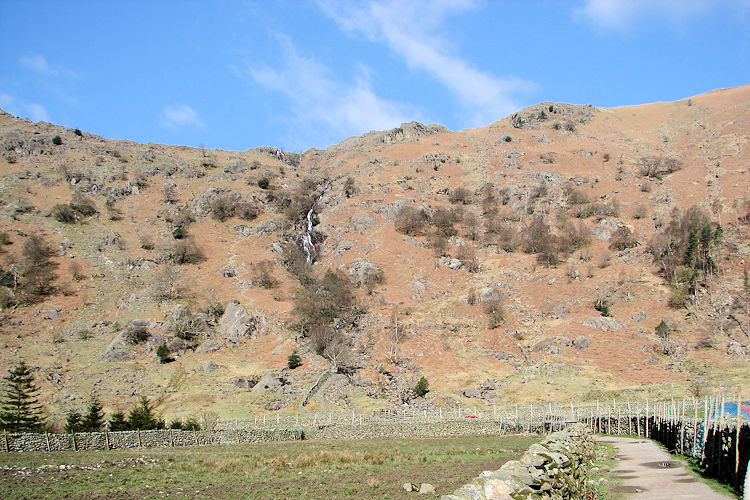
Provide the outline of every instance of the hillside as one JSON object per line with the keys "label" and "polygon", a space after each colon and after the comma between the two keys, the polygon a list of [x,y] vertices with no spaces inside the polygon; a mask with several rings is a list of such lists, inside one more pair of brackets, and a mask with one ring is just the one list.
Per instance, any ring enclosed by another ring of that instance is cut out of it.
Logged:
{"label": "hillside", "polygon": [[[36,370],[45,408],[57,419],[97,394],[108,411],[125,410],[142,394],[157,402],[159,411],[170,418],[209,411],[230,419],[277,411],[295,411],[324,371],[336,370],[311,397],[307,409],[391,408],[395,405],[473,406],[534,401],[606,398],[623,391],[686,396],[722,386],[733,387],[749,380],[750,288],[743,274],[749,253],[750,86],[712,92],[676,102],[608,109],[555,103],[537,104],[483,128],[452,132],[438,125],[405,124],[397,129],[350,138],[327,149],[294,154],[267,147],[236,152],[105,139],[85,132],[0,114],[0,224],[6,236],[0,257],[2,275],[0,327],[1,372],[23,359]],[[411,398],[411,389],[423,375],[431,386],[426,398]],[[172,362],[160,363],[155,351],[161,343],[170,347]],[[293,371],[286,368],[288,354],[298,351],[304,364]]]}

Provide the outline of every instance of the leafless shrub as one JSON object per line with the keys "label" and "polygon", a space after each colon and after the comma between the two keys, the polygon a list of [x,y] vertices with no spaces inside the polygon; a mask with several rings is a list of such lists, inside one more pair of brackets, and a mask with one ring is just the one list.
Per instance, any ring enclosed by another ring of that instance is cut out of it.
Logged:
{"label": "leafless shrub", "polygon": [[161,187],[162,199],[166,204],[173,204],[179,202],[179,196],[177,193],[175,184],[171,182],[167,182]]}
{"label": "leafless shrub", "polygon": [[625,226],[619,226],[617,230],[611,237],[609,249],[616,251],[621,251],[636,246],[638,243],[637,239],[629,228]]}
{"label": "leafless shrub", "polygon": [[413,236],[421,233],[425,225],[427,217],[423,211],[411,206],[403,206],[397,213],[395,217],[395,224],[396,230],[404,234],[411,235]]}
{"label": "leafless shrub", "polygon": [[192,238],[186,238],[175,241],[169,253],[169,260],[176,264],[194,264],[202,262],[205,258],[204,254],[196,244]]}
{"label": "leafless shrub", "polygon": [[462,204],[467,205],[472,203],[472,192],[464,187],[458,187],[450,192],[449,199],[450,203],[455,204]]}
{"label": "leafless shrub", "polygon": [[139,239],[140,247],[145,250],[153,250],[155,246],[152,238],[150,235],[143,233],[139,233]]}
{"label": "leafless shrub", "polygon": [[275,263],[271,260],[264,260],[255,264],[254,269],[254,273],[253,284],[258,287],[268,289],[274,288],[279,285],[279,280],[274,275],[274,271]]}
{"label": "leafless shrub", "polygon": [[661,156],[642,157],[639,173],[641,176],[651,178],[660,179],[667,175],[679,170],[682,168],[682,164],[679,159]]}
{"label": "leafless shrub", "polygon": [[567,184],[564,189],[568,204],[573,205],[582,205],[590,202],[589,197],[581,190],[577,188],[571,184]]}

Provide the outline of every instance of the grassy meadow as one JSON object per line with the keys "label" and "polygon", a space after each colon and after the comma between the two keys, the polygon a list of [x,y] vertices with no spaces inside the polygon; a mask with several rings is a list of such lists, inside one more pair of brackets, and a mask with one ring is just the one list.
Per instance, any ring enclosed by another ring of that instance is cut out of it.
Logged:
{"label": "grassy meadow", "polygon": [[499,468],[506,460],[519,457],[529,445],[538,440],[538,436],[473,436],[469,437],[286,442],[174,448],[157,448],[80,452],[0,453],[0,492],[3,500],[22,498],[209,498],[338,499],[361,498],[403,498],[406,494],[401,486],[408,481],[419,486],[423,481],[432,484],[440,495],[449,493],[482,471]]}

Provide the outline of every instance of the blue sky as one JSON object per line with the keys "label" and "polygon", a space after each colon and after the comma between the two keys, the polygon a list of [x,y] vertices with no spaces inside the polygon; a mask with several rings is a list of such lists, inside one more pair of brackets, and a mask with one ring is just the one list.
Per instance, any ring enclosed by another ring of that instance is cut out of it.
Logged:
{"label": "blue sky", "polygon": [[559,0],[313,1],[63,1],[0,0],[0,107],[13,114],[77,128],[111,138],[238,150],[264,145],[299,151],[312,147],[321,148],[370,130],[392,128],[408,120],[443,124],[453,130],[486,125],[524,107],[543,101],[589,103],[604,107],[679,99],[715,89],[750,84],[750,0]]}

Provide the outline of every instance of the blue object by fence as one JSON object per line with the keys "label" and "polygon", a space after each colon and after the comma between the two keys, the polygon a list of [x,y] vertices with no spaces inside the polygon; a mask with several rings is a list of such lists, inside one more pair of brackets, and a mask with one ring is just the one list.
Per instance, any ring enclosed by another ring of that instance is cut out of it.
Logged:
{"label": "blue object by fence", "polygon": [[[736,403],[728,402],[724,402],[724,416],[737,416],[739,410],[741,412],[740,416],[746,418],[750,419],[750,405],[739,405],[739,407]],[[720,415],[715,411],[711,418],[715,418]]]}

